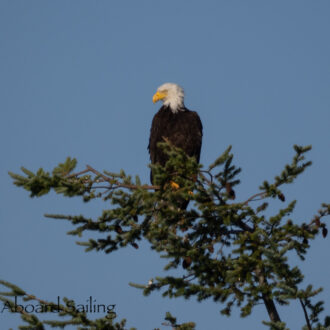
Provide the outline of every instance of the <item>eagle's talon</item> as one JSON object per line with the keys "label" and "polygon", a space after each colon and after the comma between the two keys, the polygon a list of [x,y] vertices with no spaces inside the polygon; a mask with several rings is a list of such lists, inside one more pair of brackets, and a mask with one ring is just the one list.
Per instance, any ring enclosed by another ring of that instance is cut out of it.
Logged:
{"label": "eagle's talon", "polygon": [[176,182],[172,181],[171,180],[170,184],[172,188],[172,189],[176,190],[180,188],[180,187]]}

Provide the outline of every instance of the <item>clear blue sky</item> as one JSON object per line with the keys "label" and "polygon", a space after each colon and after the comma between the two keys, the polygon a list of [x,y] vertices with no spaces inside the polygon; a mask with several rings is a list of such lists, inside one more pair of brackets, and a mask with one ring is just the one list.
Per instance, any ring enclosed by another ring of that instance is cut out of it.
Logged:
{"label": "clear blue sky", "polygon": [[[252,316],[241,320],[236,309],[230,319],[220,315],[221,305],[207,302],[162,299],[158,292],[146,298],[136,289],[128,286],[128,282],[146,283],[150,278],[162,273],[163,261],[144,244],[139,250],[128,248],[110,255],[86,252],[74,243],[76,239],[64,233],[73,228],[67,223],[43,218],[43,213],[84,214],[96,217],[106,205],[101,202],[84,204],[78,199],[65,199],[52,193],[40,199],[30,199],[27,192],[12,185],[7,171],[18,172],[21,165],[35,171],[39,166],[49,170],[68,156],[77,157],[80,170],[88,163],[98,169],[116,171],[122,168],[147,182],[149,178],[147,144],[152,117],[159,107],[151,102],[152,96],[158,86],[165,82],[177,82],[186,90],[186,107],[199,111],[204,127],[204,136],[201,163],[208,164],[232,143],[237,165],[243,167],[242,184],[237,191],[237,199],[242,200],[257,192],[261,181],[274,177],[291,158],[293,144],[313,144],[313,150],[309,155],[315,164],[296,183],[284,189],[287,200],[299,199],[293,218],[298,223],[309,220],[322,202],[330,202],[330,143],[329,134],[330,112],[330,1],[287,1],[196,1],[192,0],[142,1],[62,1],[38,0],[23,1],[1,0],[0,5],[0,139],[1,143],[0,278],[13,282],[30,292],[48,300],[66,296],[83,303],[91,294],[99,303],[116,304],[117,315],[128,318],[128,325],[143,329],[159,328],[167,310],[181,321],[194,321],[200,330],[227,329],[265,329],[260,320],[267,319],[265,307],[260,304]],[[306,275],[305,282],[326,288],[321,298],[328,300],[325,308],[330,309],[330,286],[329,239],[318,238],[314,243],[302,267]],[[288,308],[279,311],[292,330],[301,328],[303,315],[299,305],[293,304]],[[17,327],[19,318],[5,313],[0,315],[1,328]],[[295,257],[292,262],[301,264]]]}

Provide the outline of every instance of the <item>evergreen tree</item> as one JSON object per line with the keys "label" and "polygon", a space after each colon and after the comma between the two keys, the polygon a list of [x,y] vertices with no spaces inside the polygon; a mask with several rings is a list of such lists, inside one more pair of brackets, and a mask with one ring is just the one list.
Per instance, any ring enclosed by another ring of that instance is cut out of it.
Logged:
{"label": "evergreen tree", "polygon": [[[330,204],[322,204],[315,216],[300,225],[290,218],[297,201],[291,201],[272,216],[267,210],[272,200],[278,199],[285,203],[285,197],[282,191],[283,185],[291,183],[312,163],[305,160],[305,155],[312,147],[294,146],[295,154],[291,163],[285,166],[284,170],[270,182],[264,181],[257,192],[245,201],[235,201],[235,191],[240,182],[238,176],[241,170],[234,165],[230,147],[206,169],[196,163],[195,159],[187,157],[183,151],[163,142],[160,147],[170,156],[166,166],[152,165],[154,185],[142,184],[138,176],[133,179],[122,170],[118,173],[98,171],[90,166],[79,172],[74,172],[77,164],[76,160],[69,158],[50,173],[40,169],[34,173],[22,167],[23,175],[9,173],[16,185],[29,191],[31,197],[40,197],[52,190],[67,197],[80,196],[86,203],[98,198],[112,202],[113,208],[104,210],[97,219],[69,215],[47,214],[46,217],[70,221],[75,228],[68,234],[80,237],[84,231],[93,231],[95,238],[78,244],[85,247],[86,251],[96,250],[111,253],[118,249],[128,246],[138,249],[140,240],[148,240],[152,249],[168,260],[165,271],[181,269],[181,274],[154,278],[146,284],[129,283],[134,287],[141,289],[145,296],[156,290],[161,290],[164,296],[189,298],[193,296],[199,301],[211,298],[222,306],[221,313],[229,316],[236,305],[243,317],[251,314],[256,305],[264,303],[270,319],[262,322],[271,329],[287,329],[277,310],[277,305],[286,305],[293,300],[299,300],[306,329],[326,329],[330,324],[330,316],[320,321],[319,317],[323,309],[323,301],[313,301],[322,288],[302,287],[303,275],[299,267],[292,265],[287,255],[293,252],[303,261],[313,239],[320,234],[325,238],[328,232],[323,219],[330,214]],[[27,325],[21,329],[43,329],[46,324],[56,327],[63,327],[74,324],[82,329],[124,329],[125,320],[114,322],[115,314],[95,320],[89,320],[86,313],[70,308],[71,301],[65,297],[60,305],[40,299],[5,281],[0,281],[9,291],[0,293],[0,298],[12,312],[15,305],[11,297],[18,296],[38,302],[47,312],[52,306],[58,308],[58,315],[69,317],[64,320],[39,320],[37,316],[18,309]],[[165,324],[175,329],[195,329],[195,323],[179,324],[171,314],[167,312]],[[188,209],[180,209],[177,202],[185,199],[190,201]]]}

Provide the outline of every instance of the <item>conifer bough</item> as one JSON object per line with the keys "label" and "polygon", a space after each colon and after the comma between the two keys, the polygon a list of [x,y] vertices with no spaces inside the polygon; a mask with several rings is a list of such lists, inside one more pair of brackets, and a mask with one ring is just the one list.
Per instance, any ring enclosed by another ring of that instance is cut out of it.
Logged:
{"label": "conifer bough", "polygon": [[[22,167],[23,175],[9,173],[16,185],[29,191],[31,197],[40,197],[52,190],[67,197],[80,196],[86,203],[98,198],[111,202],[112,206],[95,219],[72,215],[45,214],[50,218],[70,221],[75,228],[67,234],[80,237],[85,232],[94,231],[94,239],[76,242],[88,251],[94,250],[109,253],[127,246],[139,249],[139,240],[147,240],[152,248],[168,260],[165,270],[170,275],[155,277],[146,284],[129,283],[134,287],[141,289],[146,296],[156,290],[161,290],[164,297],[194,297],[199,301],[211,298],[222,306],[221,313],[229,316],[236,305],[242,317],[250,315],[256,305],[264,304],[269,317],[269,321],[262,321],[271,329],[287,329],[277,310],[277,305],[286,305],[295,299],[300,303],[302,319],[305,323],[304,329],[326,329],[330,324],[330,317],[320,320],[320,314],[323,310],[323,301],[313,302],[321,288],[314,289],[311,284],[304,288],[302,284],[304,277],[298,266],[293,266],[287,255],[293,252],[303,261],[313,239],[320,233],[325,238],[327,234],[325,219],[330,213],[330,204],[323,203],[314,217],[299,224],[291,218],[296,202],[291,200],[273,215],[266,209],[274,198],[285,203],[284,185],[291,183],[312,163],[305,160],[305,155],[312,147],[294,146],[295,154],[291,163],[285,166],[283,171],[270,182],[264,181],[257,191],[244,201],[237,201],[235,191],[240,182],[238,178],[241,169],[233,165],[233,155],[230,147],[206,169],[179,149],[163,142],[161,146],[169,158],[165,166],[151,165],[154,185],[142,184],[138,176],[133,178],[122,170],[118,173],[97,170],[90,166],[79,172],[73,172],[77,164],[76,160],[69,158],[50,173],[40,169],[35,173]],[[85,315],[67,313],[64,300],[63,309],[58,316],[68,316],[72,318],[64,321],[40,321],[36,315],[22,315],[23,320],[31,325],[39,325],[41,330],[44,324],[51,324],[58,327],[73,324],[99,329],[124,329],[125,320],[115,324],[105,318],[92,321]],[[2,285],[13,290],[0,295],[2,301],[18,292],[27,299],[35,298],[12,284],[2,281]],[[178,324],[175,317],[168,313],[164,324],[177,329],[195,329],[195,323]],[[177,201],[185,199],[189,201],[188,209],[179,209]],[[175,275],[171,274],[171,270],[181,270],[181,275]],[[175,190],[169,183],[176,182],[179,188]]]}

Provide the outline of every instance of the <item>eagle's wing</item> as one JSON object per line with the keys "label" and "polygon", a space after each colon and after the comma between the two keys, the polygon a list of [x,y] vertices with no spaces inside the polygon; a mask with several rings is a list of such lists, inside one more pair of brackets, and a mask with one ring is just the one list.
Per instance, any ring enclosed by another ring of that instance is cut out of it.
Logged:
{"label": "eagle's wing", "polygon": [[170,137],[170,141],[177,147],[183,149],[188,156],[197,158],[196,159],[199,163],[202,143],[203,127],[200,119],[197,113],[193,111],[190,111],[185,113],[186,116],[180,124],[180,128],[176,130],[174,134]]}

